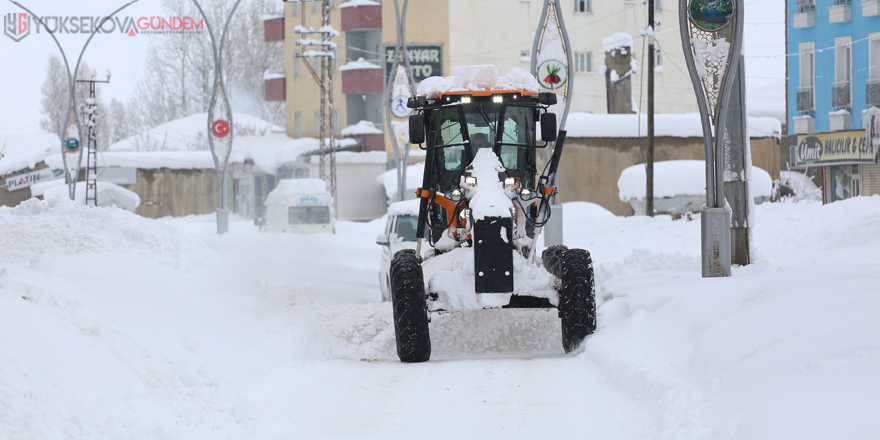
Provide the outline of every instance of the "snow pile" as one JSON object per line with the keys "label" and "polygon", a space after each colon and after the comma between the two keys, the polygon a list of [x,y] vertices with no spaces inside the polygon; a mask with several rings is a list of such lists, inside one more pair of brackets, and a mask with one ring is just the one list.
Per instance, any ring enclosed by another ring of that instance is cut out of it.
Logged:
{"label": "snow pile", "polygon": [[633,44],[633,39],[631,35],[624,33],[615,33],[612,35],[602,39],[602,43],[604,52],[611,52],[620,49],[631,49]]}
{"label": "snow pile", "polygon": [[301,179],[283,179],[278,182],[275,188],[268,194],[266,204],[287,204],[289,198],[297,198],[303,195],[308,195],[323,194],[327,193],[326,182],[320,179],[307,178]]}
{"label": "snow pile", "polygon": [[341,134],[344,136],[352,136],[368,134],[381,134],[385,133],[382,130],[375,127],[372,122],[364,120],[360,120],[357,124],[348,126],[341,130]]}
{"label": "snow pile", "polygon": [[[117,207],[126,210],[130,212],[134,212],[141,202],[140,197],[134,192],[110,182],[101,181],[96,183],[95,189],[97,206],[102,207]],[[43,189],[43,195],[45,199],[60,198],[69,198],[69,186],[63,183],[63,179],[59,179],[51,182],[56,183]],[[87,196],[87,182],[76,182],[75,197],[76,202],[85,205]]]}
{"label": "snow pile", "polygon": [[[782,196],[784,200],[796,201],[809,201],[818,202],[822,200],[822,194],[821,190],[813,181],[809,176],[804,173],[793,171],[780,171],[780,185],[784,186]],[[791,191],[791,194],[786,194],[785,188]]]}
{"label": "snow pile", "polygon": [[[195,151],[202,150],[207,151],[209,147],[207,137],[208,130],[207,113],[198,113],[159,125],[143,133],[124,139],[109,146],[106,151],[112,152],[135,151]],[[242,113],[233,112],[233,132],[236,141],[238,137],[249,136],[263,136],[273,133],[283,133],[284,129],[259,118]]]}
{"label": "snow pile", "polygon": [[[41,135],[25,136],[5,136],[0,141],[0,176],[12,174],[25,169],[32,169],[40,162],[53,153],[57,153],[61,151],[61,142],[56,134],[42,134]],[[5,185],[5,181],[1,184]]]}
{"label": "snow pile", "polygon": [[540,87],[536,79],[527,71],[521,68],[511,67],[505,76],[501,76],[497,68],[493,65],[478,65],[474,66],[458,66],[453,69],[454,76],[444,77],[430,77],[423,80],[418,87],[417,94],[431,98],[435,98],[441,94],[451,92],[482,91],[500,91],[521,90],[537,92]]}
{"label": "snow pile", "polygon": [[387,213],[388,216],[398,216],[407,215],[418,216],[420,208],[420,200],[419,198],[392,203],[389,207]]}
{"label": "snow pile", "polygon": [[[706,181],[705,162],[700,160],[673,160],[654,163],[654,196],[659,198],[694,195],[705,195]],[[646,175],[645,164],[635,164],[623,170],[618,181],[619,195],[621,201],[628,202],[632,200],[644,200],[646,193]],[[749,188],[752,198],[769,198],[772,190],[772,180],[766,171],[753,166]]]}
{"label": "snow pile", "polygon": [[[406,176],[406,185],[407,197],[411,196],[410,192],[414,193],[416,189],[420,187],[422,183],[424,174],[424,162],[408,166]],[[377,178],[377,182],[385,188],[386,196],[390,199],[394,198],[397,192],[397,169],[392,169],[380,174]]]}
{"label": "snow pile", "polygon": [[477,179],[477,186],[474,190],[476,191],[470,200],[469,205],[472,211],[474,220],[481,220],[487,217],[510,217],[510,211],[513,207],[512,201],[505,193],[498,173],[503,173],[505,170],[498,157],[490,148],[480,148],[477,153],[472,163],[468,167],[469,173]]}
{"label": "snow pile", "polygon": [[369,0],[349,0],[339,5],[339,8],[345,8],[361,6],[380,6],[381,4],[377,2]]}
{"label": "snow pile", "polygon": [[[568,137],[586,138],[609,137],[647,137],[647,114],[606,114],[572,113],[568,116],[566,127]],[[677,137],[681,138],[694,137],[703,138],[703,133],[699,114],[695,113],[686,114],[655,114],[655,136],[662,137]],[[748,117],[749,137],[757,138],[764,137],[781,137],[781,123],[777,119],[769,117]]]}
{"label": "snow pile", "polygon": [[367,61],[362,57],[355,61],[349,61],[343,65],[339,67],[339,71],[357,70],[366,69],[382,69],[382,66],[371,63]]}

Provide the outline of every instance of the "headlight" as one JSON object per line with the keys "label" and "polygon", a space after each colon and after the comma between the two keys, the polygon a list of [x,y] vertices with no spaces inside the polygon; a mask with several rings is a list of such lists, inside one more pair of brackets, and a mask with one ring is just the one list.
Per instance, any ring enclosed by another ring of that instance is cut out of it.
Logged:
{"label": "headlight", "polygon": [[508,177],[504,179],[504,189],[507,190],[513,190],[516,188],[517,184],[516,178],[512,177]]}
{"label": "headlight", "polygon": [[460,102],[463,104],[470,104],[471,102],[471,97],[467,96],[462,96]]}
{"label": "headlight", "polygon": [[465,208],[461,210],[459,216],[460,214],[461,219],[465,220],[466,221],[470,221],[472,212],[470,208]]}
{"label": "headlight", "polygon": [[497,104],[499,104],[503,102],[503,97],[500,95],[493,95],[493,102]]}
{"label": "headlight", "polygon": [[519,195],[522,200],[531,200],[537,197],[538,193],[530,190],[526,188],[522,188],[519,192]]}
{"label": "headlight", "polygon": [[464,187],[467,188],[475,188],[477,185],[477,181],[476,177],[470,175],[466,175],[464,179]]}
{"label": "headlight", "polygon": [[458,202],[462,200],[463,198],[463,194],[460,189],[455,189],[445,194],[445,198],[449,200],[454,202]]}

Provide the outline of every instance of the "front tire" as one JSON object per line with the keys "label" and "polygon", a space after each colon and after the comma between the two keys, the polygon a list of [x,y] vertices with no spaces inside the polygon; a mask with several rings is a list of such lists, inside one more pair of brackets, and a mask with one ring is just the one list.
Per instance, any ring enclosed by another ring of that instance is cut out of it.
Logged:
{"label": "front tire", "polygon": [[398,356],[402,362],[423,362],[430,360],[431,348],[426,299],[422,267],[414,249],[405,249],[396,253],[391,263],[391,291],[397,350]]}
{"label": "front tire", "polygon": [[561,278],[561,273],[562,271],[561,264],[564,254],[568,251],[568,247],[564,245],[553,245],[545,248],[541,255],[541,259],[543,266],[546,270],[557,278]]}
{"label": "front tire", "polygon": [[589,251],[578,249],[569,249],[564,255],[561,262],[562,278],[562,286],[560,292],[560,300],[563,347],[566,353],[570,353],[579,347],[585,338],[596,330],[596,311],[594,277],[593,267]]}

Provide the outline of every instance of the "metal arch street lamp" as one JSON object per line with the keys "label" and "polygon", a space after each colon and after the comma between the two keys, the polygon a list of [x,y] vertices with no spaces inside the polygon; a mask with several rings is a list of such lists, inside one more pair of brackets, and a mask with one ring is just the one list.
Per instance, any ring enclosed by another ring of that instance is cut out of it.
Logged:
{"label": "metal arch street lamp", "polygon": [[[726,205],[724,193],[724,135],[726,110],[742,48],[743,22],[743,0],[679,0],[679,20],[683,49],[699,107],[705,143],[707,204],[701,216],[702,277],[725,277],[731,275],[731,253],[730,210]],[[714,123],[714,144],[711,127]]]}
{"label": "metal arch street lamp", "polygon": [[[396,173],[397,179],[397,201],[403,201],[405,197],[407,174],[407,165],[410,151],[409,136],[404,136],[395,129],[395,124],[398,129],[405,126],[403,120],[407,118],[412,110],[406,107],[405,100],[415,94],[414,78],[410,69],[408,53],[405,36],[407,7],[409,0],[405,0],[401,13],[398,0],[394,0],[395,16],[397,27],[396,44],[394,54],[393,72],[389,69],[388,73],[386,108],[386,125],[397,165]],[[406,110],[399,112],[392,112],[392,109]],[[393,123],[392,115],[396,120],[397,124]]]}
{"label": "metal arch street lamp", "polygon": [[[75,110],[76,101],[75,94],[75,82],[83,55],[90,42],[103,25],[107,21],[121,11],[140,0],[133,0],[118,8],[111,14],[102,19],[92,32],[80,52],[73,74],[71,74],[69,64],[65,53],[60,43],[54,34],[38,15],[14,0],[8,0],[13,4],[26,11],[43,25],[55,42],[61,52],[68,76],[69,100],[64,126],[67,131],[66,139],[62,139],[62,158],[69,186],[69,195],[71,199],[75,199],[76,180],[78,177],[81,166],[82,150],[80,141],[77,136],[82,132],[80,119]],[[74,115],[76,129],[75,133],[68,128],[71,111]]]}
{"label": "metal arch street lamp", "polygon": [[207,121],[208,140],[218,176],[217,234],[223,234],[228,232],[228,171],[227,167],[232,147],[233,129],[233,118],[226,92],[225,83],[222,72],[222,56],[225,45],[228,28],[232,18],[241,0],[237,0],[230,11],[224,25],[219,46],[217,44],[208,18],[197,0],[193,1],[203,18],[211,39],[215,65],[215,78]]}

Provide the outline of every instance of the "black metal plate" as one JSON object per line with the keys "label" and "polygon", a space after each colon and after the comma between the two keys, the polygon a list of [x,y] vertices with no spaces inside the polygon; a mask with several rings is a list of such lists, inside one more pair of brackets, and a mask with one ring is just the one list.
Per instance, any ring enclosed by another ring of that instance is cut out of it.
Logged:
{"label": "black metal plate", "polygon": [[475,289],[476,293],[503,293],[512,292],[514,287],[513,270],[512,219],[503,217],[487,217],[482,220],[476,221],[473,230],[474,239],[473,243],[474,251]]}

